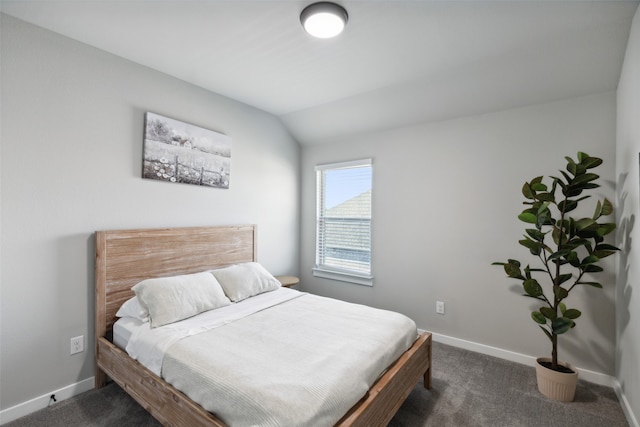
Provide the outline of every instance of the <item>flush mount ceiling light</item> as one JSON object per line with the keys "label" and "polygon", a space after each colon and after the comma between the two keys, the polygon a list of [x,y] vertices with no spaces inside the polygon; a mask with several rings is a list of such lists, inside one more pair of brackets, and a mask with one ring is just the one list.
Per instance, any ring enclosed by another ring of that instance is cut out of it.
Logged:
{"label": "flush mount ceiling light", "polygon": [[341,33],[348,20],[348,15],[346,10],[342,7],[334,3],[328,2],[318,2],[307,6],[301,13],[300,20],[305,30],[311,35],[318,38],[329,38],[334,37]]}

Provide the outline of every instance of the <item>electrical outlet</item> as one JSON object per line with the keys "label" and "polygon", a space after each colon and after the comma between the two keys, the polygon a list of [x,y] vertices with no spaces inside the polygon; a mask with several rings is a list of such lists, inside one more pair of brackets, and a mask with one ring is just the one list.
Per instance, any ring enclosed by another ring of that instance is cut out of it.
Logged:
{"label": "electrical outlet", "polygon": [[84,350],[84,336],[80,336],[72,338],[71,337],[70,344],[70,353],[71,355],[85,351]]}
{"label": "electrical outlet", "polygon": [[436,301],[436,313],[439,314],[444,314],[445,312],[445,303],[441,301]]}

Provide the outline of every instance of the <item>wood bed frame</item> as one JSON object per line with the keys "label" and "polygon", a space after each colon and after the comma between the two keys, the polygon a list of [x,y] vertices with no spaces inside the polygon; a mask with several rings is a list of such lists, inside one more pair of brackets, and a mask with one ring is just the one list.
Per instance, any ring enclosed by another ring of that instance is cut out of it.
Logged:
{"label": "wood bed frame", "polygon": [[[226,426],[219,419],[129,356],[111,342],[113,324],[117,320],[115,315],[120,305],[134,295],[130,288],[142,279],[198,272],[244,262],[257,261],[256,226],[252,225],[106,231],[96,231],[95,296],[95,334],[96,338],[95,379],[96,388],[104,387],[109,377],[118,384],[164,426]],[[338,422],[337,426],[386,426],[419,380],[423,379],[425,388],[431,389],[431,333],[422,333],[412,346],[378,380],[363,398]]]}

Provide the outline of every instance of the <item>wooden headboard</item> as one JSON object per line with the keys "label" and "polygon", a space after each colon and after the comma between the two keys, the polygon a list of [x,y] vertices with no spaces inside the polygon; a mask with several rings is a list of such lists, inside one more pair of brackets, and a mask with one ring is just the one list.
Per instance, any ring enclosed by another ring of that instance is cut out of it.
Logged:
{"label": "wooden headboard", "polygon": [[224,226],[106,231],[96,231],[95,292],[95,326],[96,340],[107,335],[112,329],[113,323],[117,320],[115,315],[119,307],[135,294],[130,288],[143,279],[193,273],[243,262],[257,261],[256,225],[240,225],[238,226]]}

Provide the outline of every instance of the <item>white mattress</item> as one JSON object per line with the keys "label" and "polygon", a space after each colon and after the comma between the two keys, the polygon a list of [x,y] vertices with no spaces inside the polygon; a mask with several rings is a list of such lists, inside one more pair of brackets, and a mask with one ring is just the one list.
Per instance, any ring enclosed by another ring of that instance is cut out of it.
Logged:
{"label": "white mattress", "polygon": [[116,321],[113,326],[113,343],[120,348],[124,350],[126,347],[131,337],[135,330],[139,328],[143,323],[143,322],[137,319],[129,317],[124,317],[126,318],[121,318]]}

